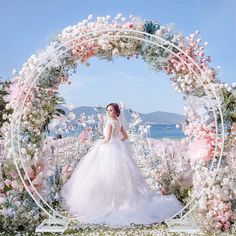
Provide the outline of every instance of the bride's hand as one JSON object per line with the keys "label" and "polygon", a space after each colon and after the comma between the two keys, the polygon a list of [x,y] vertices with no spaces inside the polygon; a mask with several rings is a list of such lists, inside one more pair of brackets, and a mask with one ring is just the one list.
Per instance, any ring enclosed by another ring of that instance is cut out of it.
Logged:
{"label": "bride's hand", "polygon": [[100,140],[100,144],[103,144],[101,145],[108,143],[109,139],[108,141],[106,138],[104,138]]}
{"label": "bride's hand", "polygon": [[128,139],[126,138],[122,138],[121,141],[123,142]]}
{"label": "bride's hand", "polygon": [[106,139],[102,139],[100,143],[102,145],[107,143]]}

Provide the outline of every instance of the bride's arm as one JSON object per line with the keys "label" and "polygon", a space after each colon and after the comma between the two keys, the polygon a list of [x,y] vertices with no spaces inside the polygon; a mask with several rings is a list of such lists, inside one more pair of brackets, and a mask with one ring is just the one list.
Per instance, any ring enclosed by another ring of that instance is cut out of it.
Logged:
{"label": "bride's arm", "polygon": [[121,131],[123,138],[120,140],[123,141],[125,140],[128,139],[128,136],[124,128],[123,129],[123,125],[121,128]]}
{"label": "bride's arm", "polygon": [[105,138],[102,140],[101,144],[105,144],[105,143],[109,142],[109,141],[111,137],[112,130],[112,126],[110,125],[109,125],[105,134]]}

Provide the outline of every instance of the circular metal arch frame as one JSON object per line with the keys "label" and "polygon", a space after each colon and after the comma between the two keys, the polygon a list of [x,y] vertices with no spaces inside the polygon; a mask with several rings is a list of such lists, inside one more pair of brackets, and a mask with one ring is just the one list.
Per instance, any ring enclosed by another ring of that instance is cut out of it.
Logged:
{"label": "circular metal arch frame", "polygon": [[[221,137],[222,137],[220,157],[219,157],[217,166],[214,170],[214,172],[211,183],[207,189],[201,193],[202,195],[191,209],[183,216],[183,213],[190,205],[196,199],[192,198],[183,209],[178,212],[174,215],[166,220],[171,219],[178,215],[181,215],[181,217],[186,217],[197,206],[200,199],[204,197],[208,190],[212,185],[214,181],[218,171],[222,157],[223,152],[224,140],[224,124],[222,112],[219,100],[211,83],[205,74],[195,61],[190,57],[182,50],[172,43],[160,37],[141,31],[136,30],[118,29],[110,29],[106,30],[98,30],[92,31],[87,34],[83,34],[76,37],[81,38],[91,35],[98,34],[102,34],[108,32],[132,32],[138,34],[145,35],[150,37],[150,39],[139,37],[126,35],[101,35],[98,37],[91,38],[88,40],[82,41],[72,47],[68,48],[66,52],[60,53],[62,55],[73,48],[79,45],[103,38],[129,38],[138,40],[153,44],[164,49],[168,51],[174,55],[192,71],[196,76],[196,77],[203,86],[204,90],[205,89],[201,79],[197,73],[184,61],[176,54],[171,50],[161,44],[157,42],[153,42],[151,39],[158,40],[175,48],[180,52],[184,54],[196,67],[201,72],[201,76],[207,81],[210,88],[216,100],[218,109],[219,110],[222,129]],[[21,155],[20,148],[19,134],[20,130],[20,121],[22,114],[23,109],[25,102],[25,98],[22,106],[20,109],[19,120],[14,119],[16,115],[14,110],[12,115],[11,130],[11,141],[13,153],[14,161],[17,170],[21,180],[24,186],[30,195],[36,203],[49,217],[53,217],[58,216],[62,218],[66,218],[70,220],[75,218],[69,218],[62,215],[53,209],[42,197],[35,188],[32,183],[25,169]],[[41,200],[48,206],[53,213],[53,215],[42,206],[39,202],[32,194],[28,188],[22,176],[16,159],[20,159],[24,171],[26,176],[32,187]],[[47,63],[45,67],[39,68],[35,67],[30,76],[32,77],[33,73],[37,70],[38,74],[34,79],[31,84],[27,91],[26,96],[27,96],[33,86],[37,82],[38,78],[47,67],[55,61],[52,60]],[[218,128],[216,120],[215,108],[216,107],[212,106],[215,120],[216,124],[216,131],[215,136],[216,141],[215,150],[216,151],[217,144],[218,140],[216,137],[218,137]],[[17,154],[15,152],[14,140],[13,138],[15,134],[17,135],[18,139],[17,145],[19,153],[19,158],[17,158]],[[14,131],[14,121],[18,124],[16,133]],[[47,54],[41,61],[45,61],[51,54]],[[55,50],[65,45],[59,45]],[[19,98],[21,97],[19,94],[17,104],[19,103]],[[215,152],[214,153],[213,162],[215,161]],[[210,170],[214,167],[212,163]],[[209,91],[205,91],[208,96]],[[75,38],[74,38],[69,41],[73,41]],[[212,102],[210,97],[210,101],[212,105]]]}

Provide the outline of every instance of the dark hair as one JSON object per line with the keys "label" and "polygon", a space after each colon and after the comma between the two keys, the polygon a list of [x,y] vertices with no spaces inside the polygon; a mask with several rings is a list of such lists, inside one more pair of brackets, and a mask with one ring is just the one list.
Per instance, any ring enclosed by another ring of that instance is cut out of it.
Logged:
{"label": "dark hair", "polygon": [[120,114],[120,109],[118,104],[116,103],[111,103],[106,106],[106,111],[109,106],[113,106],[116,112],[118,118]]}

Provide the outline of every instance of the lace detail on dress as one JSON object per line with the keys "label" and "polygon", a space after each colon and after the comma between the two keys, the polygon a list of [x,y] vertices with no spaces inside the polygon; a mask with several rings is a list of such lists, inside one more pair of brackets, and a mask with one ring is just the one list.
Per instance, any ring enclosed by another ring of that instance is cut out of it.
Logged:
{"label": "lace detail on dress", "polygon": [[121,126],[119,121],[117,120],[113,120],[109,119],[106,123],[106,125],[104,129],[104,135],[106,135],[107,130],[110,124],[112,127],[112,135],[110,136],[114,137],[118,137],[118,136],[120,132]]}

